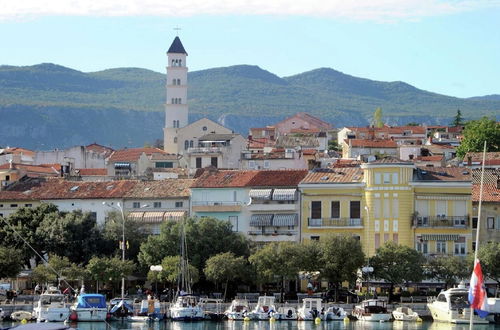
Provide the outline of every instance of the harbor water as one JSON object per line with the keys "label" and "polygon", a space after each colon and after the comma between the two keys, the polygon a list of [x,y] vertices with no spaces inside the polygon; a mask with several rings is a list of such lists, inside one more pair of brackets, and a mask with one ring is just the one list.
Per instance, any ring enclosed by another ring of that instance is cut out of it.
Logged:
{"label": "harbor water", "polygon": [[[469,324],[456,325],[437,322],[418,322],[411,323],[398,321],[381,323],[375,322],[352,321],[348,322],[334,321],[321,322],[317,325],[315,322],[299,321],[278,321],[274,322],[264,321],[229,321],[213,322],[209,321],[191,322],[179,322],[168,321],[164,322],[141,323],[125,322],[89,322],[67,323],[72,329],[87,330],[116,330],[121,329],[144,330],[252,330],[276,330],[280,329],[289,330],[323,330],[332,329],[355,330],[368,329],[387,330],[391,329],[414,330],[469,330]],[[500,325],[491,325],[475,325],[474,329],[481,330],[500,329]],[[0,329],[12,326],[19,323],[4,322],[0,324]]]}

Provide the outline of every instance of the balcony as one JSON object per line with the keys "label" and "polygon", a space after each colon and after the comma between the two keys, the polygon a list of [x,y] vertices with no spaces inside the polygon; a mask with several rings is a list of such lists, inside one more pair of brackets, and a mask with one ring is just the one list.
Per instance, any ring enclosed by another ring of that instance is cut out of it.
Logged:
{"label": "balcony", "polygon": [[193,147],[187,149],[188,154],[215,154],[222,153],[222,148],[220,147]]}
{"label": "balcony", "polygon": [[322,218],[316,219],[308,218],[308,227],[311,228],[359,228],[363,227],[362,219],[358,218]]}
{"label": "balcony", "polygon": [[192,201],[192,208],[193,212],[240,212],[242,208],[242,202],[226,201]]}
{"label": "balcony", "polygon": [[265,242],[278,240],[281,241],[296,241],[298,233],[298,231],[292,230],[272,230],[258,230],[248,231],[248,235],[250,236],[252,240],[257,241],[261,241]]}
{"label": "balcony", "polygon": [[247,207],[249,211],[254,212],[280,211],[294,211],[298,208],[298,204],[294,202],[276,201],[267,201],[263,203],[253,203],[249,205]]}
{"label": "balcony", "polygon": [[469,218],[467,215],[463,216],[450,216],[443,215],[439,216],[414,216],[413,223],[414,227],[421,228],[433,228],[437,227],[454,228],[467,228],[469,225]]}

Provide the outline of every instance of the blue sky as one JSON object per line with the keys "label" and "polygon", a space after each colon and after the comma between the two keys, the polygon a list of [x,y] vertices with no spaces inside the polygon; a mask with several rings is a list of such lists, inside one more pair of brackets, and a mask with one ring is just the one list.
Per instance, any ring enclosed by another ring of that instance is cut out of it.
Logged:
{"label": "blue sky", "polygon": [[240,64],[256,65],[280,76],[288,76],[321,67],[329,67],[355,76],[384,81],[403,81],[425,90],[460,97],[500,94],[500,0],[328,0],[266,0],[243,1],[185,0],[170,6],[171,1],[149,0],[100,0],[98,4],[87,1],[48,0],[42,7],[34,0],[0,0],[0,64],[13,65],[32,65],[47,61],[87,72],[119,67],[139,67],[165,73],[166,58],[165,52],[176,34],[175,26],[182,28],[179,35],[189,55],[188,64],[191,71]]}

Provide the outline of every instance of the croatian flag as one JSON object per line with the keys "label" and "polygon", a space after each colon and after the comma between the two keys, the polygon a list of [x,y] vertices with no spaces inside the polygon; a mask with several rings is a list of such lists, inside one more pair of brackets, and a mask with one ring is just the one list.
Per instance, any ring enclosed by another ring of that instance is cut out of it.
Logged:
{"label": "croatian flag", "polygon": [[483,318],[487,316],[488,314],[487,297],[485,288],[484,283],[482,271],[479,259],[475,259],[474,268],[471,279],[468,297],[470,307],[474,309],[479,316]]}

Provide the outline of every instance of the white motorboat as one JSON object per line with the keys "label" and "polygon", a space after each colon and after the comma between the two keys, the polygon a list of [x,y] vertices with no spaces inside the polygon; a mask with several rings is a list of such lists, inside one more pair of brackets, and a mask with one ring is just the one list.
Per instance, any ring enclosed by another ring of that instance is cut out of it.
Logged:
{"label": "white motorboat", "polygon": [[247,314],[250,310],[250,308],[247,300],[245,299],[234,299],[228,309],[224,313],[229,320],[244,320],[244,319],[247,315]]}
{"label": "white motorboat", "polygon": [[322,298],[303,298],[302,306],[298,308],[298,320],[314,320],[319,317],[321,320],[326,320],[326,315],[324,312],[324,308],[322,305]]}
{"label": "white motorboat", "polygon": [[139,322],[160,321],[165,318],[165,313],[163,313],[161,309],[161,305],[158,299],[152,299],[151,297],[147,297],[150,299],[145,299],[141,301],[140,311],[136,315],[128,316],[128,320],[132,322]]}
{"label": "white motorboat", "polygon": [[325,319],[328,320],[343,320],[347,317],[347,313],[342,307],[332,306],[328,308],[325,313]]}
{"label": "white motorboat", "polygon": [[225,318],[226,316],[223,310],[222,309],[223,300],[221,299],[207,298],[201,298],[199,304],[203,311],[205,319],[215,321],[219,321]]}
{"label": "white motorboat", "polygon": [[15,321],[21,321],[26,320],[28,321],[33,319],[33,315],[30,312],[22,310],[18,310],[11,313],[10,318]]}
{"label": "white motorboat", "polygon": [[260,320],[266,320],[270,318],[271,313],[276,312],[277,310],[275,306],[275,297],[273,296],[260,296],[258,299],[257,305],[255,307],[252,311],[248,313],[248,317],[251,319]]}
{"label": "white motorboat", "polygon": [[170,316],[172,320],[177,321],[189,321],[204,320],[204,314],[202,309],[198,303],[198,297],[191,295],[180,295],[170,308]]}
{"label": "white motorboat", "polygon": [[60,292],[61,291],[54,287],[49,287],[47,291],[41,294],[38,301],[34,303],[33,313],[33,317],[39,322],[62,322],[68,319],[70,312],[70,308],[66,304],[66,299],[65,295]]}
{"label": "white motorboat", "polygon": [[383,322],[391,320],[392,314],[387,311],[387,306],[386,301],[378,299],[370,299],[362,302],[353,309],[352,314],[354,316],[359,320],[364,321],[379,322]]}
{"label": "white motorboat", "polygon": [[395,309],[392,313],[394,319],[398,321],[407,321],[414,322],[420,319],[418,313],[414,312],[411,308],[402,306]]}
{"label": "white motorboat", "polygon": [[[434,321],[453,323],[470,323],[470,315],[471,309],[469,308],[468,297],[468,291],[462,283],[456,288],[451,288],[445,291],[440,292],[436,298],[431,300],[427,305],[427,306],[430,311]],[[490,322],[474,314],[473,319],[474,324],[485,324]]]}
{"label": "white motorboat", "polygon": [[275,312],[271,313],[271,317],[272,317],[276,320],[297,320],[298,316],[295,307],[289,306],[284,306],[278,308],[277,312]]}
{"label": "white motorboat", "polygon": [[106,305],[106,301],[104,295],[100,294],[80,294],[77,298],[77,302],[70,309],[75,312],[77,321],[105,321],[108,313]]}

